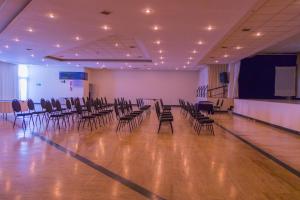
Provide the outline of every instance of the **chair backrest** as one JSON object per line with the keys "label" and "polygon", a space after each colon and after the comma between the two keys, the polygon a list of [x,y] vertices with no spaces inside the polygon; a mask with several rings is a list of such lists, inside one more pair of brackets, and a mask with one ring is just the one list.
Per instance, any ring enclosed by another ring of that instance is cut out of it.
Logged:
{"label": "chair backrest", "polygon": [[53,98],[51,98],[51,101],[52,107],[56,107],[56,100]]}
{"label": "chair backrest", "polygon": [[163,101],[164,100],[160,99],[160,103],[162,107],[164,106]]}
{"label": "chair backrest", "polygon": [[70,100],[67,98],[66,101],[66,106],[68,110],[71,110],[72,109],[72,105]]}
{"label": "chair backrest", "polygon": [[105,104],[108,105],[108,102],[106,97],[104,97]]}
{"label": "chair backrest", "polygon": [[35,108],[34,103],[32,99],[28,99],[27,102],[28,109],[31,111],[35,111]]}
{"label": "chair backrest", "polygon": [[20,100],[14,99],[12,102],[12,108],[14,112],[21,112],[22,111],[20,102],[18,101]]}
{"label": "chair backrest", "polygon": [[76,105],[75,104],[73,97],[71,97],[70,100],[72,105]]}
{"label": "chair backrest", "polygon": [[62,109],[61,104],[59,100],[56,100],[55,105],[57,111],[62,111]]}
{"label": "chair backrest", "polygon": [[51,113],[53,110],[52,105],[50,101],[45,101],[45,106],[46,112]]}
{"label": "chair backrest", "polygon": [[[76,101],[75,99],[75,106],[77,114],[81,114],[80,115],[82,114],[82,108],[80,104],[80,101]],[[78,98],[78,100],[79,100],[79,99]]]}
{"label": "chair backrest", "polygon": [[117,118],[119,118],[119,113],[118,106],[115,102],[114,107],[115,113]]}
{"label": "chair backrest", "polygon": [[91,113],[92,111],[91,102],[90,101],[86,101],[86,107],[88,112]]}
{"label": "chair backrest", "polygon": [[40,103],[43,110],[47,109],[46,108],[46,102],[44,98],[41,98]]}

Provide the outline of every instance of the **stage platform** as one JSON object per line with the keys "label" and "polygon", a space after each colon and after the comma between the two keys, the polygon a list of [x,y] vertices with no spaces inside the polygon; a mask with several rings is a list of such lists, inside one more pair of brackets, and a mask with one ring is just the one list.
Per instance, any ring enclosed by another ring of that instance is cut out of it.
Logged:
{"label": "stage platform", "polygon": [[237,114],[254,119],[273,125],[290,130],[299,134],[300,134],[300,100],[287,100],[265,99],[234,99],[234,113]]}

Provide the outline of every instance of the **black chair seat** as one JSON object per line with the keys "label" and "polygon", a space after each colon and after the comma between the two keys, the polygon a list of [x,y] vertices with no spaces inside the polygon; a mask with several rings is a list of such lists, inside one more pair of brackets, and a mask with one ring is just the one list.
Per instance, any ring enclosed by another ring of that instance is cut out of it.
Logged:
{"label": "black chair seat", "polygon": [[32,115],[32,113],[18,113],[17,116],[28,116]]}

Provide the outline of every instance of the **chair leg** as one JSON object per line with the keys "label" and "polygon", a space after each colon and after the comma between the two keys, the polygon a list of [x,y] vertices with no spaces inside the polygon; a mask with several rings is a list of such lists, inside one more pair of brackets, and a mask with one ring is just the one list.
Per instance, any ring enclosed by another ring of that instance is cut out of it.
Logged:
{"label": "chair leg", "polygon": [[159,133],[161,126],[161,122],[162,124],[161,120],[159,123],[159,127],[157,133]]}
{"label": "chair leg", "polygon": [[171,121],[169,122],[170,124],[172,133],[173,135],[173,126]]}
{"label": "chair leg", "polygon": [[13,127],[14,128],[16,123],[17,117],[15,116]]}

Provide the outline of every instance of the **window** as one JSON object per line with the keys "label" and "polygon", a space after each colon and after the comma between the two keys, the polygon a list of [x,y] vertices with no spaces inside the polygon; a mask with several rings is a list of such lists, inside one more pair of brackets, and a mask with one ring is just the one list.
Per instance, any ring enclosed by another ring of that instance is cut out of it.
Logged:
{"label": "window", "polygon": [[19,65],[18,68],[18,75],[19,91],[19,99],[22,100],[27,100],[28,86],[28,66],[24,65]]}

